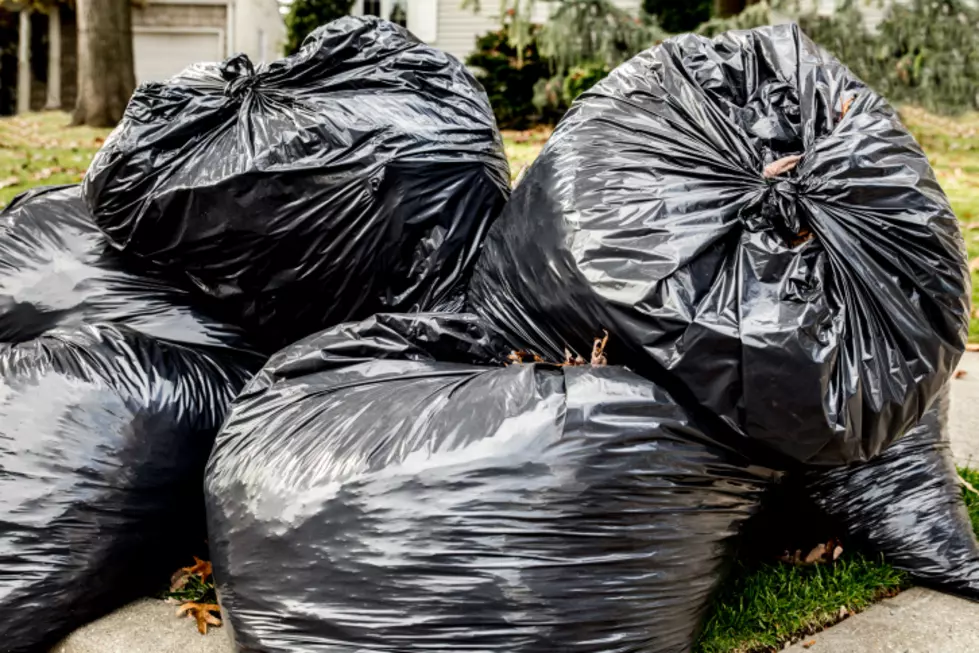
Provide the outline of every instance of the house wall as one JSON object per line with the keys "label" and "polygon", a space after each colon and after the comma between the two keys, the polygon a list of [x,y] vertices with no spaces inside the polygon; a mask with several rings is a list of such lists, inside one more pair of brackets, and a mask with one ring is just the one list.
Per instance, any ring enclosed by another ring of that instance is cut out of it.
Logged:
{"label": "house wall", "polygon": [[223,4],[146,4],[142,6],[133,6],[133,29],[144,28],[177,28],[181,27],[194,28],[212,28],[225,29],[227,25],[227,7]]}
{"label": "house wall", "polygon": [[283,54],[286,38],[286,30],[277,0],[236,0],[233,5],[234,19],[234,52],[245,52],[253,62],[268,62],[280,58]]}
{"label": "house wall", "polygon": [[[480,0],[480,11],[475,14],[471,8],[462,8],[462,0],[438,0],[438,38],[433,44],[464,61],[474,48],[476,39],[489,31],[499,29],[500,23],[500,0]],[[546,22],[549,11],[553,10],[553,4],[542,0],[538,0],[534,5],[532,19],[536,22]],[[614,4],[624,9],[638,13],[641,0],[613,0]]]}

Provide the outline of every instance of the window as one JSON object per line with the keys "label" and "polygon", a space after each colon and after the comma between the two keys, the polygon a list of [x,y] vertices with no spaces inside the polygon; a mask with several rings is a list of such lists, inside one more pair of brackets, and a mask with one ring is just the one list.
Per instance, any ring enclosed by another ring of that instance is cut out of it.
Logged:
{"label": "window", "polygon": [[363,15],[381,16],[382,14],[381,0],[363,0]]}

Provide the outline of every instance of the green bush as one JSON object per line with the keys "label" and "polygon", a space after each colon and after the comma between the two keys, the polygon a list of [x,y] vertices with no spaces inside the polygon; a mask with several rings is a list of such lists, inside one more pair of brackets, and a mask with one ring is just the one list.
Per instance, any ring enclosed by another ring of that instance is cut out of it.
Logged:
{"label": "green bush", "polygon": [[550,78],[549,64],[541,58],[538,50],[536,38],[538,27],[531,29],[531,40],[523,50],[522,64],[518,62],[517,51],[510,42],[506,28],[491,32],[479,38],[475,52],[467,58],[466,65],[478,69],[477,76],[488,95],[500,128],[511,129],[523,129],[549,119],[534,105],[535,85]]}
{"label": "green bush", "polygon": [[979,11],[958,0],[914,0],[909,4],[892,4],[874,34],[868,30],[859,11],[851,1],[844,2],[835,14],[828,17],[809,15],[799,17],[799,24],[810,37],[835,55],[858,76],[894,103],[913,103],[937,112],[954,113],[975,108],[979,91]]}
{"label": "green bush", "polygon": [[533,103],[540,117],[541,122],[554,123],[566,112],[575,99],[607,76],[610,71],[604,63],[593,62],[573,67],[565,74],[558,74],[546,79],[539,80],[535,86],[535,90]]}
{"label": "green bush", "polygon": [[563,94],[565,100],[569,106],[580,95],[594,86],[608,75],[610,70],[604,63],[592,62],[571,68],[563,80]]}
{"label": "green bush", "polygon": [[702,23],[710,19],[714,2],[710,0],[691,0],[687,2],[677,2],[673,0],[644,0],[643,7],[646,14],[656,17],[659,25],[668,32],[675,33],[689,32],[694,30]]}
{"label": "green bush", "polygon": [[287,42],[285,48],[285,55],[293,54],[299,50],[304,39],[318,27],[349,14],[353,4],[353,0],[293,0],[285,20],[287,31]]}

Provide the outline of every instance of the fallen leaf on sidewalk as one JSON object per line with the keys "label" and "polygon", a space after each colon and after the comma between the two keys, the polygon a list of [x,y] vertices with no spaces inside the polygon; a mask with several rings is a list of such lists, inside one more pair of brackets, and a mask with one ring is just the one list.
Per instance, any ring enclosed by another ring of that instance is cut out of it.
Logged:
{"label": "fallen leaf on sidewalk", "polygon": [[816,640],[811,640],[802,644],[803,648],[808,649],[812,647],[816,644]]}
{"label": "fallen leaf on sidewalk", "polygon": [[956,371],[954,375],[954,378],[959,379],[965,377],[969,373],[965,370],[961,370],[961,369],[957,371]]}
{"label": "fallen leaf on sidewalk", "polygon": [[966,351],[969,352],[979,352],[979,343],[968,343],[966,346]]}
{"label": "fallen leaf on sidewalk", "polygon": [[220,619],[212,613],[220,614],[220,607],[216,604],[201,604],[192,602],[181,605],[176,612],[177,616],[191,616],[196,619],[199,632],[203,635],[207,635],[208,625],[217,626],[221,626],[222,623]]}

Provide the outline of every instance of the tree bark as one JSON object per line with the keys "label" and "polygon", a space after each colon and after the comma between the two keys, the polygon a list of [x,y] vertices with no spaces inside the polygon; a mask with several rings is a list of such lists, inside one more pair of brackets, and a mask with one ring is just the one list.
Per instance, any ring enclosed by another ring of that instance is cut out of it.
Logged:
{"label": "tree bark", "polygon": [[78,0],[76,8],[78,40],[78,94],[72,122],[77,125],[108,127],[114,126],[121,118],[135,86],[133,51],[132,15],[130,0]]}
{"label": "tree bark", "polygon": [[60,5],[55,5],[48,10],[48,56],[47,79],[47,93],[45,109],[52,110],[60,109],[62,104],[61,91],[61,58],[62,54]]}
{"label": "tree bark", "polygon": [[713,15],[717,17],[729,17],[737,14],[744,10],[747,4],[746,0],[714,0],[714,6]]}

